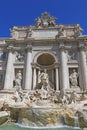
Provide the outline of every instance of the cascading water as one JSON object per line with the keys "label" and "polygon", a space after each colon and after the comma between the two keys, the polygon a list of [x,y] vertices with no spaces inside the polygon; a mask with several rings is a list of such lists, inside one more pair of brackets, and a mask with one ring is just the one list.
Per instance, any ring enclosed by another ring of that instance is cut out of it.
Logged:
{"label": "cascading water", "polygon": [[79,125],[78,116],[74,116],[74,127],[79,127]]}
{"label": "cascading water", "polygon": [[64,115],[64,119],[65,125],[68,124],[67,121],[66,115]]}

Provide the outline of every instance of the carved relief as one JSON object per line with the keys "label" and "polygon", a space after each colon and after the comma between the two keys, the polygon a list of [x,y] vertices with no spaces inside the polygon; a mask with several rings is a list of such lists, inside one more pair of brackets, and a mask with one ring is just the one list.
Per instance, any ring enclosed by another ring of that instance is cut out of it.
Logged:
{"label": "carved relief", "polygon": [[32,37],[33,31],[31,28],[30,28],[27,32],[27,36],[25,36],[29,38]]}
{"label": "carved relief", "polygon": [[67,57],[68,61],[71,61],[76,60],[76,52],[72,51],[68,51],[67,53]]}
{"label": "carved relief", "polygon": [[24,53],[20,52],[16,52],[16,62],[23,62],[24,60]]}
{"label": "carved relief", "polygon": [[38,27],[42,27],[55,26],[56,25],[55,22],[56,18],[55,17],[51,17],[49,13],[46,12],[42,14],[41,18],[39,18],[39,17],[35,19],[36,23],[37,28]]}

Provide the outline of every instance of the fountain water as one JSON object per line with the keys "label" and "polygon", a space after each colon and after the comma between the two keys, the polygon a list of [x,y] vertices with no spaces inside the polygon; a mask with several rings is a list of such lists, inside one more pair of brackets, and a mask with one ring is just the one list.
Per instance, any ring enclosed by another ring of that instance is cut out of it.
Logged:
{"label": "fountain water", "polygon": [[78,116],[74,116],[74,127],[79,127],[79,125]]}

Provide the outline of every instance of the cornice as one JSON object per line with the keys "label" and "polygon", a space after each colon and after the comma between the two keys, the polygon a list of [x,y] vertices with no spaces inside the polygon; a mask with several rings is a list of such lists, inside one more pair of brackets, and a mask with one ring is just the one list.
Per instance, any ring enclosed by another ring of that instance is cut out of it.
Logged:
{"label": "cornice", "polygon": [[48,29],[46,30],[51,29],[57,29],[61,26],[65,27],[63,28],[65,29],[69,29],[67,28],[72,29],[76,27],[77,27],[77,25],[81,26],[78,24],[57,24],[54,26],[50,26],[42,27],[38,27],[34,25],[24,26],[13,26],[12,30],[13,29],[19,31],[24,31],[30,28],[36,30],[45,30]]}
{"label": "cornice", "polygon": [[79,46],[78,47],[80,51],[83,50],[81,51],[86,51],[86,47],[84,43],[83,45],[83,42],[79,42]]}
{"label": "cornice", "polygon": [[[83,36],[75,38],[59,37],[61,38],[53,39],[36,39],[32,38],[20,40],[16,39],[8,38],[2,38],[4,39],[0,38],[0,40],[4,41],[3,40],[5,41],[5,44],[19,44],[20,43],[22,44],[33,43],[31,44],[36,43],[45,43],[43,44],[48,43],[53,43],[66,42],[64,43],[69,42],[67,43],[71,42],[75,42],[79,43],[80,41],[85,43],[86,45],[87,43],[87,35],[84,36],[83,34]],[[4,45],[4,44],[3,43],[3,45]]]}

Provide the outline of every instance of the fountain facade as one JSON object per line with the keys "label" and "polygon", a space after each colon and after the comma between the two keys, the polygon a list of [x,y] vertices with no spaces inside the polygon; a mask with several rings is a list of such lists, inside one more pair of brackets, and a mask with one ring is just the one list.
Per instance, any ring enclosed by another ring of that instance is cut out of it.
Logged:
{"label": "fountain facade", "polygon": [[[79,24],[68,25],[58,24],[55,23],[56,18],[51,17],[49,13],[44,12],[41,17],[36,19],[36,24],[33,26],[26,26],[24,27],[14,26],[11,32],[11,38],[6,38],[0,39],[0,80],[0,105],[1,103],[0,110],[5,111],[4,118],[5,119],[3,122],[7,121],[12,121],[21,123],[26,125],[33,126],[55,126],[61,124],[79,127],[78,126],[79,123],[80,128],[87,127],[87,119],[86,115],[87,111],[87,94],[87,43],[86,45],[87,36],[82,35],[82,29]],[[78,124],[77,122],[78,118]],[[9,113],[10,110],[10,115]]]}
{"label": "fountain facade", "polygon": [[21,74],[21,78],[20,82],[21,86],[21,89],[26,90],[30,90],[35,89],[36,85],[40,82],[39,75],[46,70],[48,74],[49,78],[50,84],[54,90],[60,91],[62,89],[79,88],[82,90],[86,90],[87,88],[87,67],[86,62],[87,52],[86,41],[87,37],[83,35],[82,34],[82,30],[83,31],[79,24],[68,25],[58,24],[55,23],[56,19],[57,18],[51,17],[49,13],[46,12],[41,15],[41,17],[36,19],[36,24],[33,26],[15,26],[10,30],[11,32],[11,37],[9,38],[4,38],[0,40],[0,49],[1,47],[0,56],[0,67],[1,65],[0,72],[0,89],[6,92],[7,91],[14,91],[15,84],[17,80],[17,74],[20,70]]}

